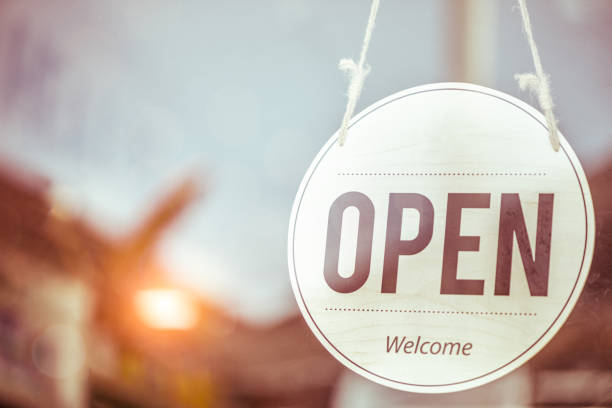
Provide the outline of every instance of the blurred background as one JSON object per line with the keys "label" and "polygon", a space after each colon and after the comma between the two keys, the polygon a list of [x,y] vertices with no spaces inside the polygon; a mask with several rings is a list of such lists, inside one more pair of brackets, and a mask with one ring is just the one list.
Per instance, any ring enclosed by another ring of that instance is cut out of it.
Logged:
{"label": "blurred background", "polygon": [[[286,267],[286,240],[290,209],[300,181],[315,154],[338,127],[346,104],[347,79],[335,68],[341,57],[358,57],[370,5],[369,1],[262,0],[258,1],[152,0],[0,0],[0,407],[307,407],[498,406],[612,406],[612,142],[609,114],[612,103],[612,3],[608,0],[532,0],[528,3],[545,70],[550,74],[559,126],[576,151],[588,175],[596,207],[597,245],[589,282],[573,315],[555,339],[527,366],[491,384],[466,392],[435,396],[395,392],[350,374],[323,349],[303,322],[292,295]],[[368,57],[371,68],[357,111],[396,91],[431,82],[464,81],[494,87],[537,106],[536,98],[519,91],[513,74],[533,71],[515,0],[383,0]]]}

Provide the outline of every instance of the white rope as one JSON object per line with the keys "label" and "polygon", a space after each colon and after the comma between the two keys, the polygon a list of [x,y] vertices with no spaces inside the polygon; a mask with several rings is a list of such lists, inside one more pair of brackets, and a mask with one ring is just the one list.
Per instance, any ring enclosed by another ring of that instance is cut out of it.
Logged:
{"label": "white rope", "polygon": [[367,75],[370,71],[370,67],[366,65],[365,61],[375,23],[376,18],[380,2],[380,0],[373,0],[365,34],[358,65],[351,59],[344,58],[340,60],[338,68],[348,74],[350,81],[347,94],[348,99],[346,109],[342,121],[339,137],[339,145],[343,146],[346,140],[346,136],[348,128],[348,123],[353,114]]}
{"label": "white rope", "polygon": [[537,95],[540,106],[544,112],[549,130],[550,140],[552,146],[555,151],[559,151],[559,140],[557,126],[557,122],[553,112],[554,105],[552,99],[550,88],[549,76],[544,72],[539,54],[532,31],[531,23],[526,3],[526,0],[517,0],[522,16],[523,26],[530,48],[535,68],[535,73],[516,74],[515,79],[517,80],[521,90],[529,90]]}

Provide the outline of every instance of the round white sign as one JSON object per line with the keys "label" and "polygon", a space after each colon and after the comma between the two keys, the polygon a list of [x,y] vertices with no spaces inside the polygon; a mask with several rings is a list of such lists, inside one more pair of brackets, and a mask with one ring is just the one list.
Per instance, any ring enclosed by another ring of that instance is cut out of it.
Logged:
{"label": "round white sign", "polygon": [[292,286],[303,316],[324,347],[348,368],[375,382],[402,390],[426,393],[458,391],[481,385],[509,373],[538,352],[559,330],[578,299],[589,272],[594,243],[594,218],[591,196],[584,172],[573,150],[561,135],[561,149],[556,153],[550,145],[546,121],[538,111],[510,95],[472,84],[444,83],[413,88],[391,96],[364,110],[351,121],[345,146],[338,146],[336,133],[319,152],[302,181],[291,215],[288,249]]}

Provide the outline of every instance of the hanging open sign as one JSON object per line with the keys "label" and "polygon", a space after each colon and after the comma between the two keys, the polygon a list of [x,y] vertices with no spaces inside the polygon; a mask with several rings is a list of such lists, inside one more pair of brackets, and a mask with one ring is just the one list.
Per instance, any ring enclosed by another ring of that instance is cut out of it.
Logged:
{"label": "hanging open sign", "polygon": [[467,84],[448,83],[423,86],[395,94],[371,106],[352,120],[345,146],[339,146],[335,134],[318,154],[303,180],[294,204],[289,231],[289,267],[294,293],[308,325],[327,350],[349,368],[375,382],[398,389],[428,393],[458,391],[487,383],[517,368],[544,347],[566,320],[582,290],[590,267],[594,243],[594,220],[592,202],[584,171],[569,144],[561,136],[561,149],[556,153],[550,146],[545,120],[537,110],[510,96],[487,88]]}

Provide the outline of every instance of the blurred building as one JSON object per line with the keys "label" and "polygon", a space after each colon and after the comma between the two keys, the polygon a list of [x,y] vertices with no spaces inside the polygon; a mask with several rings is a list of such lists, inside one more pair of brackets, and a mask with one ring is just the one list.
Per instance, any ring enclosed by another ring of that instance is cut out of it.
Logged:
{"label": "blurred building", "polygon": [[297,316],[270,327],[250,327],[198,297],[190,289],[171,282],[154,256],[154,244],[164,229],[195,196],[195,187],[189,180],[170,193],[130,237],[119,242],[108,239],[97,233],[82,220],[77,219],[51,199],[49,184],[41,179],[5,169],[0,173],[0,368],[0,400],[2,406],[63,408],[94,407],[156,407],[199,408],[210,407],[327,406],[341,367],[316,341],[302,320]]}

